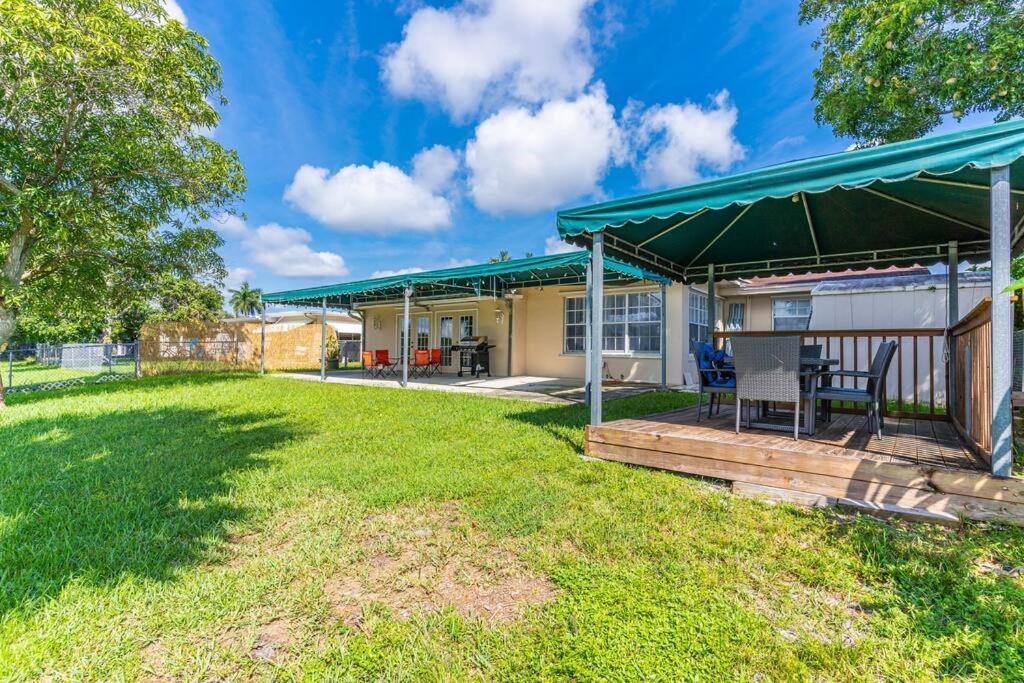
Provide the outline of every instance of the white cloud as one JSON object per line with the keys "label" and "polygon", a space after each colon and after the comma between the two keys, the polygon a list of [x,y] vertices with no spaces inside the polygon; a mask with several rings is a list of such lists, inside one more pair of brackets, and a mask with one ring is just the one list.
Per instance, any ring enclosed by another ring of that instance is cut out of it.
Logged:
{"label": "white cloud", "polygon": [[420,273],[429,270],[434,270],[444,268],[451,268],[462,267],[477,264],[478,261],[471,259],[457,259],[453,257],[448,260],[443,266],[436,266],[429,269],[421,267],[410,267],[392,270],[386,269],[374,271],[371,275],[371,278],[388,277],[400,275]]}
{"label": "white cloud", "polygon": [[464,119],[488,105],[499,105],[510,101],[533,103],[573,95],[581,91],[591,79],[593,67],[586,13],[593,0],[464,0],[457,5],[443,9],[424,7],[414,13],[404,28],[402,42],[387,47],[383,62],[383,78],[393,94],[440,102],[455,118]]}
{"label": "white cloud", "polygon": [[176,0],[163,0],[164,9],[167,13],[170,19],[179,21],[184,27],[188,28],[188,19],[181,7]]}
{"label": "white cloud", "polygon": [[355,232],[362,231],[382,233],[404,230],[431,231],[451,224],[451,204],[448,199],[434,192],[433,185],[446,184],[455,168],[448,171],[445,167],[444,150],[454,156],[447,148],[436,146],[417,155],[418,177],[412,177],[393,165],[379,161],[370,166],[353,164],[342,168],[332,175],[324,168],[303,165],[297,171],[292,182],[285,190],[284,198],[315,219],[335,229]]}
{"label": "white cloud", "polygon": [[545,241],[545,247],[544,251],[545,255],[550,255],[574,252],[582,250],[581,248],[563,241],[558,236],[549,236]]}
{"label": "white cloud", "polygon": [[[341,255],[326,251],[316,251],[309,246],[313,238],[305,229],[284,227],[272,222],[252,229],[241,218],[225,214],[215,218],[210,225],[223,236],[237,242],[251,262],[269,268],[273,273],[285,277],[338,277],[346,275],[350,272]],[[237,287],[242,281],[250,279],[254,274],[252,270],[244,267],[231,267],[225,280],[225,288]]]}
{"label": "white cloud", "polygon": [[435,145],[432,147],[424,149],[414,156],[412,161],[413,169],[412,177],[416,183],[432,192],[438,192],[446,189],[449,185],[460,164],[458,156],[448,147],[441,145]]}
{"label": "white cloud", "polygon": [[274,223],[258,226],[243,238],[242,245],[249,258],[253,262],[270,268],[275,274],[286,277],[323,277],[348,275],[349,270],[341,256],[335,253],[323,251],[315,251],[308,245],[312,240],[310,233],[303,229],[284,227]]}
{"label": "white cloud", "polygon": [[689,183],[701,179],[706,171],[723,173],[745,156],[745,150],[735,137],[734,131],[738,116],[738,109],[731,103],[727,89],[714,95],[710,107],[702,107],[691,102],[654,106],[646,110],[641,117],[636,133],[638,147],[645,154],[640,166],[642,184],[646,187],[659,187]]}
{"label": "white cloud", "polygon": [[799,147],[806,144],[807,140],[805,136],[801,135],[795,136],[786,136],[780,139],[773,144],[770,149],[773,152],[780,152],[791,147]]}
{"label": "white cloud", "polygon": [[599,184],[609,166],[623,158],[624,148],[620,131],[602,85],[598,84],[588,92],[573,100],[557,100],[546,103],[536,112],[523,107],[507,108],[491,116],[478,126],[466,149],[466,162],[470,172],[469,185],[476,206],[492,214],[526,213],[550,209],[582,196],[600,193]]}
{"label": "white cloud", "polygon": [[224,290],[236,289],[242,284],[252,279],[254,272],[250,269],[243,267],[229,267],[224,283]]}
{"label": "white cloud", "polygon": [[229,214],[223,214],[214,218],[212,222],[211,227],[223,236],[228,237],[239,237],[243,236],[247,233],[248,228],[244,220],[237,216]]}
{"label": "white cloud", "polygon": [[370,277],[373,278],[380,278],[424,272],[425,268],[415,267],[408,267],[410,268],[405,268],[393,270],[378,270],[373,272]]}

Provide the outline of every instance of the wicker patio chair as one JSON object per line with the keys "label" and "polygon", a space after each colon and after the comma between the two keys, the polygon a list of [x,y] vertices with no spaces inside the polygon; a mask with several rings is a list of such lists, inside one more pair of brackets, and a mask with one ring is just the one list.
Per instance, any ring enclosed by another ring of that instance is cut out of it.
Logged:
{"label": "wicker patio chair", "polygon": [[[800,339],[796,336],[777,337],[766,336],[762,337],[738,337],[733,340],[737,402],[736,411],[736,432],[740,430],[743,401],[790,403],[794,404],[794,438],[799,439],[801,403],[803,397],[800,356]],[[813,401],[813,388],[809,397]],[[748,426],[750,408],[748,404]]]}
{"label": "wicker patio chair", "polygon": [[703,396],[706,392],[709,396],[708,416],[710,419],[717,395],[720,412],[721,407],[721,394],[735,394],[736,387],[735,376],[732,363],[727,360],[724,352],[716,352],[710,344],[695,340],[690,340],[691,350],[698,368],[698,381],[699,395],[697,415],[698,423],[703,405]]}
{"label": "wicker patio chair", "polygon": [[[879,345],[873,358],[870,368],[867,372],[863,371],[841,370],[822,373],[822,378],[841,377],[853,377],[855,386],[850,388],[829,386],[823,386],[817,389],[817,396],[824,401],[845,401],[865,404],[869,429],[874,432],[881,438],[884,425],[884,413],[882,403],[885,399],[884,390],[886,376],[897,346],[896,342],[888,341]],[[862,378],[866,380],[864,389],[856,387],[857,380]]]}

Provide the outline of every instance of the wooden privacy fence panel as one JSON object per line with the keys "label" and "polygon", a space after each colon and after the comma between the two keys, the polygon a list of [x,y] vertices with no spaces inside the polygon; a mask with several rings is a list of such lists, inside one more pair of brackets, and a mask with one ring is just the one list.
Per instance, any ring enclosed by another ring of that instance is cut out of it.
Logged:
{"label": "wooden privacy fence panel", "polygon": [[992,385],[991,361],[992,349],[991,298],[987,297],[950,330],[950,346],[951,352],[950,383],[953,388],[950,407],[954,425],[975,452],[987,462],[991,463]]}
{"label": "wooden privacy fence panel", "polygon": [[[255,371],[259,369],[260,340],[260,325],[256,323],[188,323],[161,322],[144,324],[140,337],[140,358],[142,374],[157,374],[232,370]],[[320,368],[321,326],[318,320],[297,326],[267,326],[265,353],[267,370],[298,370]],[[328,335],[337,333],[328,326]]]}
{"label": "wooden privacy fence panel", "polygon": [[144,324],[140,334],[140,358],[141,372],[146,375],[191,372],[258,369],[258,336],[253,344],[248,323],[189,323],[161,322]]}
{"label": "wooden privacy fence panel", "polygon": [[[723,332],[715,332],[714,337],[720,344],[731,337],[746,336],[784,336],[801,335],[803,344],[821,344],[823,357],[840,360],[839,366],[832,366],[833,370],[867,371],[880,344],[887,341],[896,341],[897,349],[885,379],[885,392],[891,413],[896,416],[933,417],[946,417],[946,349],[944,328],[928,329],[891,329]],[[837,386],[864,388],[864,379],[836,378]]]}

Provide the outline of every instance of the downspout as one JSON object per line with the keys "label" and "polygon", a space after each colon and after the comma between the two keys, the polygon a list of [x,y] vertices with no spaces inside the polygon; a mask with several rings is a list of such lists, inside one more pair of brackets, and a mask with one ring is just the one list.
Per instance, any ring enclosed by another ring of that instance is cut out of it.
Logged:
{"label": "downspout", "polygon": [[359,319],[361,323],[360,348],[360,367],[365,370],[365,366],[363,366],[362,355],[365,351],[366,325],[366,320],[364,312],[358,311],[353,308],[349,309],[349,314]]}

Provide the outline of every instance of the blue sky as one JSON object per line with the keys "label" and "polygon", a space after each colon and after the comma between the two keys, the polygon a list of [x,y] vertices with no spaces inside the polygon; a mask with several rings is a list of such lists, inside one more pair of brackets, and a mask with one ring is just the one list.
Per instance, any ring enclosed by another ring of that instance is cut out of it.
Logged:
{"label": "blue sky", "polygon": [[218,221],[231,287],[243,279],[270,291],[362,278],[383,272],[482,261],[504,249],[516,256],[555,250],[554,212],[560,208],[681,184],[729,172],[845,149],[849,143],[813,122],[814,26],[799,26],[796,1],[742,0],[695,2],[601,0],[465,0],[458,2],[399,0],[308,0],[300,3],[264,0],[166,0],[171,13],[205,36],[224,69],[225,109],[213,137],[240,153],[250,185],[241,209],[246,218]]}

